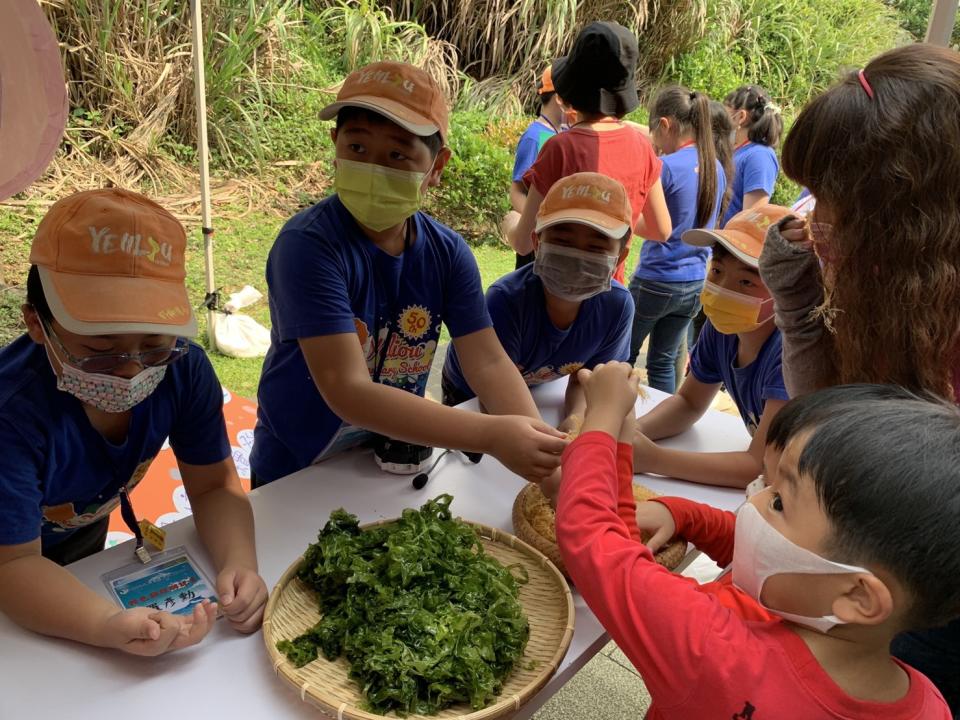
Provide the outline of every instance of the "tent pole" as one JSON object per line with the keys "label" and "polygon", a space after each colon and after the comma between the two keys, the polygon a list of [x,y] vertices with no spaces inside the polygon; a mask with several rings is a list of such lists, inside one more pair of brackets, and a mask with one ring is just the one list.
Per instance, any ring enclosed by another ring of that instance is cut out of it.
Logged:
{"label": "tent pole", "polygon": [[201,6],[201,0],[191,0],[193,55],[193,65],[195,84],[195,98],[197,118],[198,148],[200,167],[200,190],[202,210],[202,231],[205,264],[207,301],[207,327],[208,345],[211,349],[215,348],[213,327],[214,315],[209,302],[215,290],[214,274],[213,235],[210,196],[209,163],[209,151],[207,129],[207,115],[205,95],[205,79]]}
{"label": "tent pole", "polygon": [[958,8],[958,0],[934,0],[926,35],[925,42],[944,47],[948,47],[956,19]]}

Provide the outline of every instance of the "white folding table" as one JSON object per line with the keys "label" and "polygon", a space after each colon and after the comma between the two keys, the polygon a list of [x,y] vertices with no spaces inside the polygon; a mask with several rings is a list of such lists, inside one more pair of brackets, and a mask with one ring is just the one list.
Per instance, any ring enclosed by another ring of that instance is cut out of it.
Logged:
{"label": "white folding table", "polygon": [[[0,720],[71,718],[174,717],[301,719],[321,716],[273,673],[260,633],[242,637],[221,621],[199,646],[157,658],[147,659],[40,636],[21,629],[0,615]],[[410,478],[385,474],[377,468],[369,450],[354,450],[249,493],[256,519],[258,557],[262,576],[271,589],[288,566],[299,557],[335,508],[343,507],[365,522],[398,516],[401,510],[445,492],[454,495],[453,511],[463,518],[511,531],[511,505],[525,482],[489,456],[474,466],[453,453],[442,459],[424,490],[413,490]],[[515,717],[528,718],[608,642],[608,636],[575,590],[576,628],[570,649],[553,678]],[[662,444],[698,452],[745,449],[750,442],[740,418],[710,410],[691,430]],[[684,497],[733,510],[743,501],[743,491],[641,475],[639,480],[659,493]],[[101,575],[133,561],[132,544],[125,543],[68,566],[83,583],[106,596]],[[565,383],[564,379],[535,388],[534,396],[546,421],[555,424],[561,419]],[[182,520],[166,527],[169,546],[186,545],[213,578],[209,560],[199,544],[192,521]],[[638,402],[638,412],[645,412],[667,396],[650,389],[650,399]]]}

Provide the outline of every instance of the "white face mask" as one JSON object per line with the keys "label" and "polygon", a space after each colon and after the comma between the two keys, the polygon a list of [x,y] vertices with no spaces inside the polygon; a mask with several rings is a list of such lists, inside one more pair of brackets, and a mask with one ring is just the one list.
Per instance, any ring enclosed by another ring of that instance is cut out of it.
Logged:
{"label": "white face mask", "polygon": [[164,377],[168,366],[147,367],[132,378],[125,378],[111,375],[87,373],[64,363],[57,381],[57,388],[73,395],[83,402],[109,413],[120,413],[128,411],[152,394]]}
{"label": "white face mask", "polygon": [[618,263],[619,256],[588,252],[546,242],[541,242],[536,252],[533,271],[542,281],[546,290],[557,297],[572,302],[580,302],[610,289],[612,276]]}
{"label": "white face mask", "polygon": [[765,606],[760,599],[765,582],[770,576],[787,573],[795,573],[819,575],[860,573],[873,574],[865,568],[847,565],[830,561],[791,542],[767,522],[752,503],[746,502],[738,511],[736,520],[734,553],[732,567],[734,584],[755,599],[765,609],[783,618],[823,633],[844,622],[835,616],[808,617],[785,612]]}
{"label": "white face mask", "polygon": [[48,359],[56,375],[56,370],[50,357],[52,353],[59,362],[61,370],[57,378],[57,388],[104,412],[113,413],[120,413],[128,411],[152,394],[164,377],[167,369],[166,365],[145,368],[131,379],[107,374],[89,373],[81,370],[65,362],[53,348],[45,329],[43,328],[44,335],[47,339]]}

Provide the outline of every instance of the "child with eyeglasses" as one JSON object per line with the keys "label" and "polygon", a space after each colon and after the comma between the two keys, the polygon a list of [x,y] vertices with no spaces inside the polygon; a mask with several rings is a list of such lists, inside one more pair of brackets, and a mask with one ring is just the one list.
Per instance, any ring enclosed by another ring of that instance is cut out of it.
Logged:
{"label": "child with eyeglasses", "polygon": [[[44,634],[141,655],[156,655],[200,642],[212,626],[217,607],[205,601],[188,617],[143,608],[120,610],[61,567],[103,549],[111,512],[123,502],[126,516],[136,518],[127,493],[139,483],[167,438],[175,454],[200,536],[217,567],[216,592],[227,621],[240,632],[254,632],[261,621],[268,590],[257,572],[253,517],[234,465],[222,410],[223,392],[204,350],[186,340],[198,332],[184,283],[185,231],[171,214],[142,195],[117,189],[80,192],[53,205],[38,227],[32,246],[23,317],[28,332],[0,350],[0,437],[5,461],[0,468],[0,611],[22,626]],[[63,613],[63,597],[71,597],[71,612]]]}

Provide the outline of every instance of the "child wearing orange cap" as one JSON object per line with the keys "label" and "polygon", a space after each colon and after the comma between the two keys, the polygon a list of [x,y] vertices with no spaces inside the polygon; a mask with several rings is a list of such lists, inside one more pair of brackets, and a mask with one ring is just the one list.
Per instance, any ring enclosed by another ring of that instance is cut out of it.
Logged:
{"label": "child wearing orange cap", "polygon": [[[572,430],[571,416],[583,417],[585,402],[576,374],[580,368],[628,358],[634,303],[623,285],[612,279],[614,270],[626,254],[631,231],[632,210],[625,189],[618,181],[596,173],[577,173],[561,179],[551,187],[539,209],[535,231],[535,261],[494,282],[487,291],[486,300],[498,338],[530,387],[565,376],[569,377],[562,430]],[[456,348],[448,352],[443,371],[444,403],[457,404],[475,395],[462,372]]]}
{"label": "child wearing orange cap", "polygon": [[[255,485],[273,481],[348,448],[367,442],[374,433],[405,442],[493,454],[518,475],[537,480],[555,472],[564,443],[562,434],[544,423],[519,373],[496,338],[484,301],[477,263],[462,237],[419,210],[427,188],[438,185],[451,151],[446,147],[448,111],[440,88],[425,72],[405,63],[377,62],[348,75],[335,101],[321,112],[322,119],[335,119],[335,194],[287,221],[269,255],[266,272],[272,323],[271,344],[260,379],[258,419],[251,461]],[[449,408],[423,399],[442,324],[447,324],[466,376],[491,416]]]}
{"label": "child wearing orange cap", "polygon": [[[554,88],[552,77],[552,66],[548,66],[542,73],[537,90],[540,105],[538,118],[531,122],[519,139],[515,156],[510,193],[512,209],[504,219],[503,228],[505,237],[519,220],[527,195],[527,188],[523,181],[523,176],[533,164],[546,141],[564,129],[564,112],[562,103]],[[524,255],[517,254],[516,269],[533,262],[534,256],[532,251]]]}
{"label": "child wearing orange cap", "polygon": [[[203,349],[185,340],[198,332],[184,283],[185,231],[170,213],[141,195],[115,189],[79,192],[53,205],[41,222],[33,242],[23,316],[28,332],[0,351],[0,439],[5,458],[0,474],[0,610],[20,625],[38,632],[142,655],[155,655],[199,642],[211,627],[217,607],[206,602],[187,617],[141,608],[122,611],[60,567],[103,548],[110,513],[120,504],[142,551],[142,537],[128,496],[169,437],[200,535],[217,568],[216,586],[221,608],[234,628],[251,633],[259,627],[268,591],[257,572],[252,513],[234,466],[222,411],[223,392]],[[64,612],[64,598],[69,598],[70,612]]]}
{"label": "child wearing orange cap", "polygon": [[[634,444],[634,465],[636,472],[649,472],[707,484],[744,487],[761,474],[767,429],[781,407],[789,400],[782,376],[780,333],[773,321],[773,300],[759,276],[758,259],[769,227],[790,214],[789,209],[771,205],[761,205],[734,215],[723,230],[693,229],[682,234],[683,243],[714,248],[701,298],[707,320],[690,357],[690,372],[676,393],[637,420],[637,433]],[[709,408],[721,385],[730,393],[752,438],[748,449],[734,452],[706,453],[669,449],[653,442],[688,430]]]}

